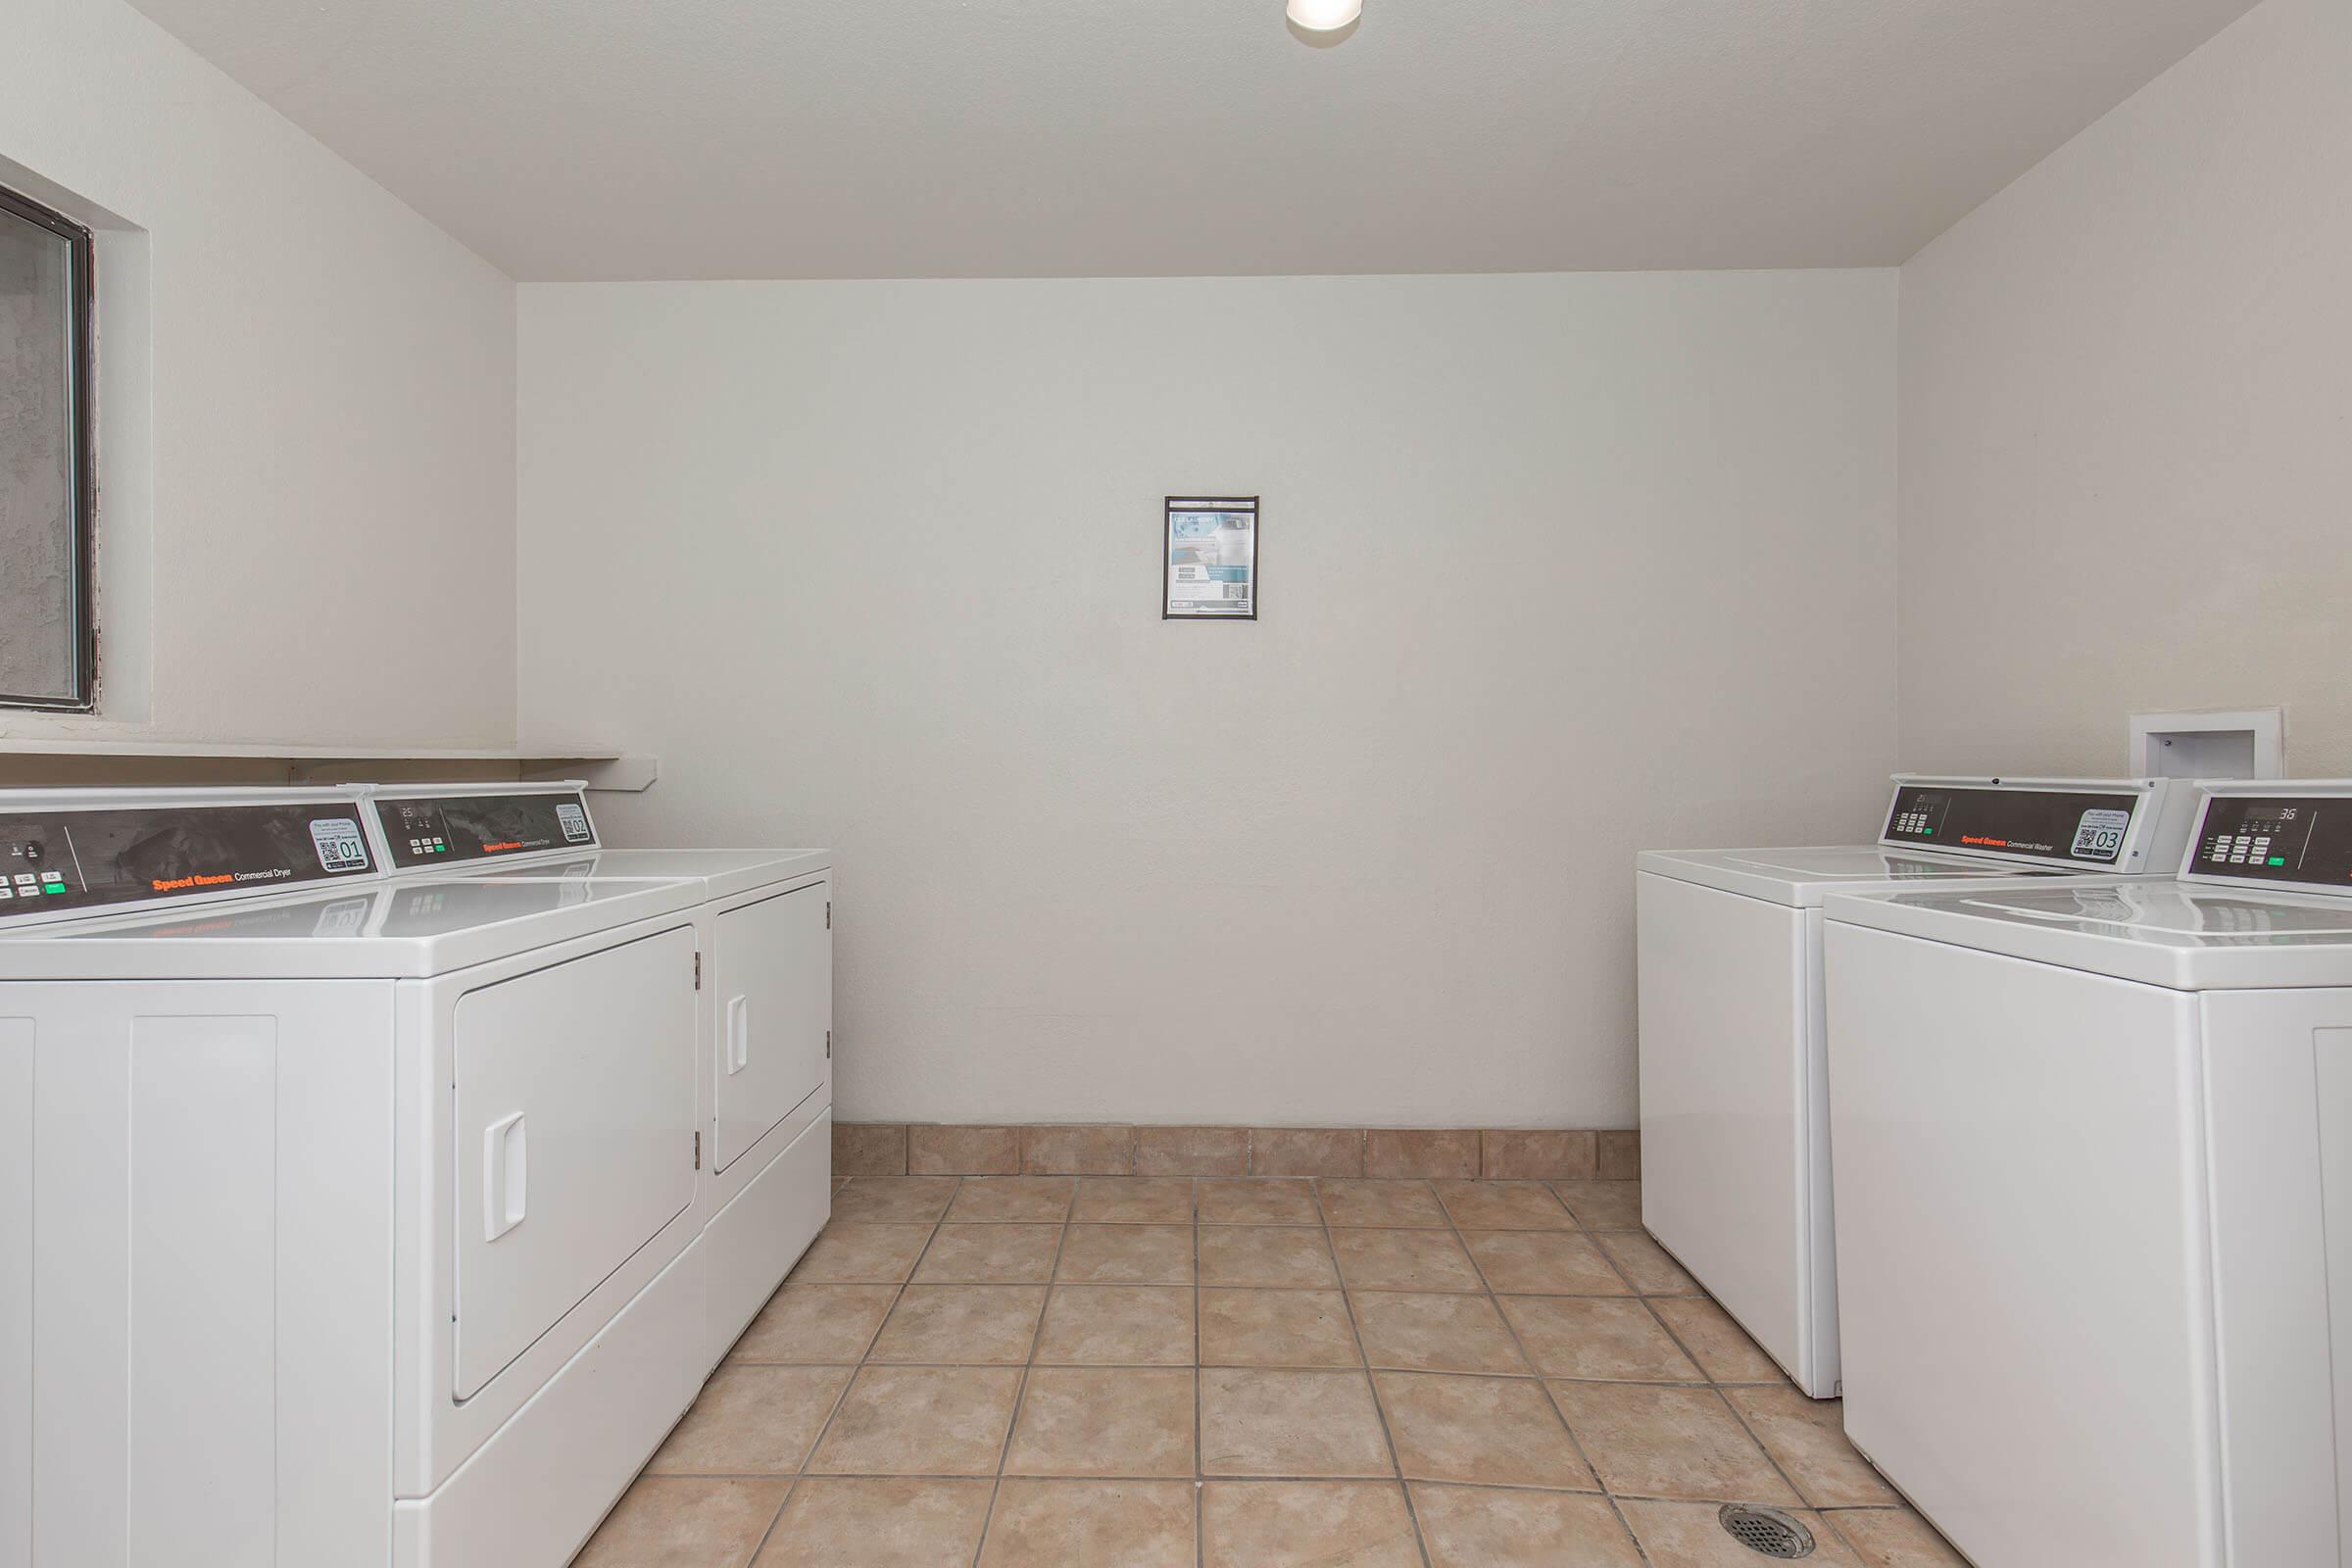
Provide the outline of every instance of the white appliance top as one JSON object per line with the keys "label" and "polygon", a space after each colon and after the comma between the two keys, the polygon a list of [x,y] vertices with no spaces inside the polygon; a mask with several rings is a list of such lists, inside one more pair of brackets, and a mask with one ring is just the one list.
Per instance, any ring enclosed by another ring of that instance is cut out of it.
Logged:
{"label": "white appliance top", "polygon": [[819,849],[738,850],[607,849],[588,855],[513,867],[469,866],[464,875],[518,879],[576,878],[642,880],[685,879],[699,882],[704,899],[722,898],[803,878],[831,868],[832,853]]}
{"label": "white appliance top", "polygon": [[645,920],[688,912],[705,896],[702,882],[692,880],[466,879],[437,877],[405,881],[368,879],[325,890],[212,903],[193,907],[50,921],[0,930],[0,979],[424,978]]}
{"label": "white appliance top", "polygon": [[1966,892],[1839,894],[1824,905],[1829,919],[2184,991],[2352,985],[2352,898],[2295,892],[2215,887],[2168,880],[2111,881],[2089,886],[2072,879],[2036,887]]}
{"label": "white appliance top", "polygon": [[2057,875],[2170,875],[2179,861],[2197,800],[2192,787],[2166,780],[2029,779],[1896,775],[1878,845],[1642,852],[1638,869],[1790,906],[1815,907],[1834,890]]}

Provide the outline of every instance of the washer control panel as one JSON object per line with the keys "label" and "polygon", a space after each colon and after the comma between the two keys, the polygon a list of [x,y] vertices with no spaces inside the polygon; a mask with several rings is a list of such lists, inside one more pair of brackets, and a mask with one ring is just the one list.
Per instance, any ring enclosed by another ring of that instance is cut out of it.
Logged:
{"label": "washer control panel", "polygon": [[1958,852],[2026,857],[2073,864],[2116,866],[2129,841],[2133,818],[2147,798],[2142,794],[1996,785],[1904,784],[1897,789],[1881,843],[1937,848]]}
{"label": "washer control panel", "polygon": [[2306,884],[2338,892],[2352,887],[2352,795],[2300,796],[2215,795],[2208,797],[2185,871],[2190,875],[2261,882]]}
{"label": "washer control panel", "polygon": [[96,908],[224,891],[260,892],[376,871],[354,800],[306,803],[185,805],[0,812],[0,920],[50,911]]}
{"label": "washer control panel", "polygon": [[583,795],[576,791],[475,792],[412,798],[378,796],[372,800],[392,868],[403,870],[516,857],[543,851],[592,849],[599,845]]}

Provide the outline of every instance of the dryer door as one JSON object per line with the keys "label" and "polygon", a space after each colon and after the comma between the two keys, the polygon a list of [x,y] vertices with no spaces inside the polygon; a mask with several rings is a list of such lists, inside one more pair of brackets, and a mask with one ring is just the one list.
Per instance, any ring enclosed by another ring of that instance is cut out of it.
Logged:
{"label": "dryer door", "polygon": [[455,1013],[457,1256],[455,1395],[462,1399],[477,1392],[691,1203],[695,1180],[695,937],[681,926],[483,987],[460,998]]}
{"label": "dryer door", "polygon": [[826,1037],[831,1017],[830,883],[820,882],[720,913],[716,916],[717,1055],[714,1071],[714,1168],[723,1170],[824,1084],[827,1071]]}

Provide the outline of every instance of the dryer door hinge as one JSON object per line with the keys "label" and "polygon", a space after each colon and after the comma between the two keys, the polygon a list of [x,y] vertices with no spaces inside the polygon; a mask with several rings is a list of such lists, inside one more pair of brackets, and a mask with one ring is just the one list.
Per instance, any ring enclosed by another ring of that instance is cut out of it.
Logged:
{"label": "dryer door hinge", "polygon": [[702,956],[699,950],[695,953],[694,961],[694,986],[697,991],[702,989],[703,966]]}
{"label": "dryer door hinge", "polygon": [[828,1029],[825,1033],[825,1059],[831,1060],[833,1055],[833,1036],[832,1031]]}
{"label": "dryer door hinge", "polygon": [[832,929],[832,901],[827,901],[825,906],[825,928],[828,930]]}
{"label": "dryer door hinge", "polygon": [[702,1138],[699,1130],[694,1133],[694,1168],[698,1171],[702,1168],[701,1152]]}

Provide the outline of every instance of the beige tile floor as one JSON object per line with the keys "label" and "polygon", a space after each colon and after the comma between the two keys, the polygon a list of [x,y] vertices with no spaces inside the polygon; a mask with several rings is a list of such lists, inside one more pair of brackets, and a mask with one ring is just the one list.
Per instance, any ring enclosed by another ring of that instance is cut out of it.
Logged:
{"label": "beige tile floor", "polygon": [[843,1184],[829,1225],[577,1560],[579,1568],[1745,1568],[1769,1562],[1732,1542],[1715,1520],[1725,1500],[1777,1505],[1814,1530],[1821,1568],[1951,1568],[1962,1563],[1844,1442],[1838,1404],[1809,1401],[1639,1227],[1639,1183],[886,1176]]}

